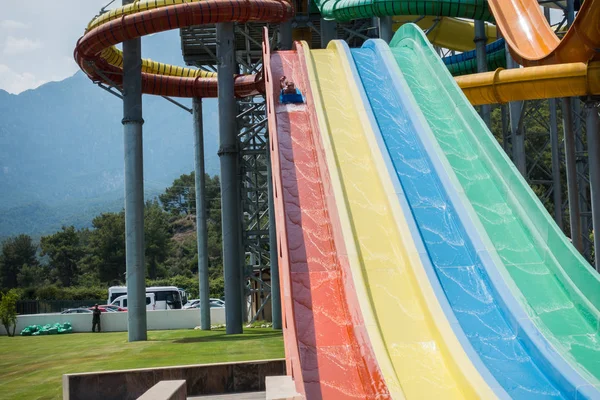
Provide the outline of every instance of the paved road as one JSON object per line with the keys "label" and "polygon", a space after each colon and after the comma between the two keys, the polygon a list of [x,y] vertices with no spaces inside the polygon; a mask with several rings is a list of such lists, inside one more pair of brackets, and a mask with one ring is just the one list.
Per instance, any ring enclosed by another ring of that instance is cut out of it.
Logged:
{"label": "paved road", "polygon": [[214,395],[202,396],[192,397],[188,397],[188,400],[264,400],[266,396],[266,392],[251,392],[249,393],[238,393],[234,394]]}

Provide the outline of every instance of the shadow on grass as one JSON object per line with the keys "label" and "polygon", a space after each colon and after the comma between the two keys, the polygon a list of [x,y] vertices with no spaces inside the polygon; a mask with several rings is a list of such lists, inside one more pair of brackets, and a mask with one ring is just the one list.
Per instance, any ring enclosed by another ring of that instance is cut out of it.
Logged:
{"label": "shadow on grass", "polygon": [[228,335],[224,332],[207,336],[187,337],[179,339],[173,340],[174,339],[166,340],[174,343],[191,343],[214,342],[222,342],[245,341],[267,339],[273,337],[282,337],[281,331],[274,331],[272,332],[264,332],[238,334],[234,335]]}

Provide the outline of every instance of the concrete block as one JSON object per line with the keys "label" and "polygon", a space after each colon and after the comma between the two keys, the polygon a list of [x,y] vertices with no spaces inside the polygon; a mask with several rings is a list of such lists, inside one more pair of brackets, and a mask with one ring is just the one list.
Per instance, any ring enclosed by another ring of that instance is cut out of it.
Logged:
{"label": "concrete block", "polygon": [[139,400],[186,400],[187,396],[186,384],[186,380],[173,380],[169,381],[160,381],[137,399]]}
{"label": "concrete block", "polygon": [[300,400],[305,398],[297,392],[294,382],[291,376],[287,375],[281,376],[270,376],[266,377],[266,400]]}

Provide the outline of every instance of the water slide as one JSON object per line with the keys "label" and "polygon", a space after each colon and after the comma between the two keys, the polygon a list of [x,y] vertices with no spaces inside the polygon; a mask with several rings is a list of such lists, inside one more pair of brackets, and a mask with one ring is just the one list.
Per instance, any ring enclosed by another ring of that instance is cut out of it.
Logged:
{"label": "water slide", "polygon": [[597,274],[575,249],[557,226],[476,113],[453,80],[449,78],[441,61],[418,29],[408,26],[398,32],[391,44],[392,52],[439,145],[439,151],[445,157],[466,197],[467,204],[479,223],[478,231],[489,240],[487,247],[498,256],[499,269],[530,318],[557,351],[589,381],[597,386],[600,375],[600,339],[598,335],[600,281]]}
{"label": "water slide", "polygon": [[[370,128],[345,49],[337,41],[324,50],[309,51],[304,43],[296,52],[277,52],[270,59],[272,74],[267,73],[267,81],[278,85],[278,77],[285,73],[288,78],[294,75],[307,100],[305,105],[282,105],[271,91],[267,91],[270,113],[275,114],[276,123],[270,119],[272,133],[276,132],[272,149],[274,174],[278,176],[275,192],[290,194],[290,202],[283,202],[278,211],[278,227],[285,226],[286,242],[281,242],[280,249],[297,249],[315,240],[291,241],[292,229],[300,230],[294,237],[311,228],[303,227],[302,209],[306,207],[309,214],[322,207],[314,199],[315,192],[329,199],[328,217],[340,221],[329,226],[339,238],[341,246],[336,247],[337,253],[321,250],[330,256],[345,257],[348,263],[340,268],[355,285],[360,307],[356,310],[363,315],[368,336],[372,344],[372,356],[377,362],[388,389],[394,397],[423,398],[495,398],[495,393],[489,385],[495,382],[489,375],[486,381],[463,349],[435,296],[397,201],[381,158],[372,152],[375,136],[365,134]],[[299,311],[319,309],[304,297],[284,296],[286,315],[284,320],[305,323],[306,319],[292,313]],[[316,367],[324,374],[340,374],[340,369],[330,369],[314,360],[300,358],[300,364],[293,372]],[[280,260],[285,291],[290,286],[286,276],[294,275],[295,263],[285,259],[284,251]],[[313,329],[317,338],[330,335],[327,325],[319,324],[315,315]],[[306,191],[314,198],[304,201],[297,199],[303,179],[308,179]],[[345,372],[344,379],[347,389],[358,387],[358,380]],[[294,345],[293,333],[286,332],[286,348]],[[306,151],[313,157],[312,161],[298,160]],[[306,291],[306,295],[328,293],[322,288],[315,291]],[[304,373],[293,373],[296,382],[305,378]],[[330,386],[325,382],[319,382],[322,394]],[[315,172],[311,175],[298,171],[308,167]],[[323,266],[309,257],[308,265]],[[301,120],[313,120],[308,130]],[[301,69],[306,69],[307,78],[297,75]],[[339,323],[349,323],[346,317],[340,314]],[[296,334],[306,328],[296,325]],[[331,182],[321,186],[319,178]],[[305,138],[306,134],[313,136],[309,143]],[[325,226],[325,215],[318,220]],[[502,389],[495,383],[495,389],[502,394]],[[307,216],[307,222],[312,221],[316,216]],[[311,280],[303,280],[305,288]],[[295,310],[288,311],[290,302]],[[301,263],[306,269],[307,260]]]}
{"label": "water slide", "polygon": [[[596,49],[600,47],[600,30],[597,23],[600,12],[599,0],[588,0],[582,5],[574,24],[565,36],[565,40],[560,43],[543,17],[535,0],[523,0],[515,9],[509,0],[489,0],[475,0],[466,4],[459,1],[388,0],[382,1],[366,0],[322,0],[315,2],[325,18],[345,21],[353,19],[387,15],[398,16],[417,15],[492,20],[490,8],[500,16],[498,27],[502,32],[510,32],[509,44],[518,61],[522,61],[523,65],[586,62],[599,56]],[[255,21],[278,23],[291,18],[294,12],[291,3],[286,1],[270,0],[258,2],[215,0],[147,0],[116,8],[98,16],[89,23],[83,36],[78,40],[74,53],[75,60],[92,81],[119,86],[122,79],[122,54],[114,45],[127,40],[170,29],[221,22],[240,22]],[[217,97],[217,79],[215,73],[191,68],[185,68],[143,59],[142,89],[144,93],[177,97]],[[264,83],[259,75],[240,75],[235,77],[235,94],[239,97],[264,93]],[[475,61],[472,55],[460,54],[446,60],[454,75],[474,72]],[[504,64],[503,47],[497,41],[488,45],[488,69],[493,70]],[[452,24],[458,29],[456,37],[461,45],[467,46],[467,23]],[[510,21],[514,16],[521,22],[511,28]],[[536,52],[532,48],[544,49]],[[526,45],[531,38],[531,45]]]}
{"label": "water slide", "polygon": [[472,105],[503,103],[516,100],[529,100],[568,97],[586,97],[600,94],[600,62],[594,61],[586,64],[582,62],[504,70],[500,68],[491,72],[460,76],[454,78]]}
{"label": "water slide", "polygon": [[[600,394],[584,376],[567,363],[540,333],[498,271],[498,258],[493,247],[486,248],[472,219],[475,214],[464,206],[465,199],[456,193],[457,182],[452,180],[435,150],[434,140],[425,115],[419,121],[420,107],[400,73],[388,47],[381,43],[350,52],[342,42],[332,42],[326,50],[309,51],[304,43],[295,51],[275,53],[270,59],[272,74],[267,74],[268,91],[271,131],[275,132],[273,166],[280,176],[281,194],[293,193],[289,206],[284,201],[278,211],[278,221],[288,214],[286,225],[298,230],[297,237],[305,230],[315,232],[313,227],[302,228],[301,204],[307,204],[310,215],[322,207],[314,199],[314,192],[329,198],[328,217],[339,221],[327,224],[342,245],[335,248],[347,256],[347,265],[340,267],[359,290],[357,313],[365,312],[369,320],[377,323],[364,325],[366,337],[374,339],[368,358],[382,363],[381,378],[404,397],[481,397],[483,390],[493,390],[482,396],[521,398],[592,398]],[[277,98],[279,79],[283,75],[293,77],[307,98],[306,105],[282,105]],[[304,298],[291,296],[283,300],[298,310],[319,309]],[[301,358],[297,371],[303,371],[303,362],[325,373],[341,373],[316,361]],[[298,201],[299,182],[308,179],[312,198]],[[284,281],[294,268],[294,263],[285,260],[285,249],[280,264]],[[428,349],[440,349],[440,354],[422,353],[422,342],[437,343]],[[302,248],[299,242],[287,240],[280,248]],[[286,320],[303,321],[307,318],[295,317],[286,305]],[[360,380],[347,374],[347,387],[354,388]],[[308,330],[318,337],[324,325],[315,324]],[[296,340],[286,332],[286,346],[296,344]],[[295,374],[295,381],[306,379],[304,374]],[[314,158],[310,162],[303,158],[306,151]],[[422,315],[425,327],[414,318]],[[304,289],[312,280],[302,279]],[[307,167],[320,172],[301,172]],[[301,259],[304,268],[308,258],[304,255]],[[420,339],[412,344],[410,337]],[[325,389],[332,385],[320,383]]]}
{"label": "water slide", "polygon": [[[426,16],[397,16],[393,17],[394,25],[394,31],[404,24],[409,23],[414,23],[426,32],[428,40],[433,44],[447,49],[465,52],[475,49],[474,36],[474,22],[471,20],[467,20],[449,17],[425,15]],[[497,40],[497,30],[495,25],[486,22],[485,27],[485,31],[488,45]]]}
{"label": "water slide", "polygon": [[[117,86],[122,85],[122,53],[113,46],[124,41],[159,32],[191,26],[213,24],[221,22],[262,22],[279,23],[289,19],[295,14],[291,2],[276,0],[262,0],[258,2],[238,0],[153,0],[151,1],[137,1],[126,6],[116,8],[97,17],[90,22],[84,35],[78,40],[74,53],[75,60],[92,81]],[[149,60],[142,60],[142,93],[176,97],[217,97],[217,77],[215,73],[197,69],[178,67]],[[239,75],[234,78],[234,89],[236,97],[246,97],[264,92],[264,83],[258,75]]]}
{"label": "water slide", "polygon": [[[412,95],[388,47],[380,41],[371,41],[352,53],[380,134],[380,147],[388,153],[388,169],[395,178],[396,193],[407,214],[414,217],[413,238],[421,242],[423,266],[430,270],[431,279],[439,282],[438,300],[448,302],[448,314],[454,315],[459,323],[454,332],[462,329],[478,356],[511,398],[574,398],[582,395],[589,384],[575,373],[565,361],[555,352],[547,350],[547,343],[517,303],[497,271],[493,255],[488,251],[470,220],[470,216],[456,192],[456,185],[447,175],[445,165],[435,155],[427,121],[433,116],[420,114],[420,106]],[[592,389],[585,397],[600,393]]]}
{"label": "water slide", "polygon": [[[348,49],[336,42],[325,50],[309,51],[305,44],[273,61],[270,83],[257,76],[235,76],[236,95],[241,97],[277,90],[277,76],[292,75],[306,91],[307,102],[304,107],[281,106],[271,92],[272,131],[277,133],[273,151],[278,164],[279,195],[276,199],[279,226],[283,226],[278,238],[282,269],[282,290],[288,370],[294,376],[298,391],[312,397],[361,398],[376,396],[462,398],[520,397],[520,391],[545,397],[570,397],[574,392],[586,397],[599,381],[598,314],[598,278],[556,227],[484,127],[420,32],[403,27],[391,48],[414,97],[413,111],[423,113],[437,145],[425,152],[431,163],[447,162],[446,179],[438,168],[438,198],[464,196],[450,202],[463,227],[464,257],[479,266],[476,274],[465,277],[464,285],[473,278],[489,297],[484,298],[495,314],[485,323],[475,307],[466,313],[460,302],[464,294],[452,291],[448,270],[435,263],[435,244],[419,233],[427,224],[418,218],[408,193],[400,190],[402,175],[382,148],[386,130],[376,123],[373,86],[363,85]],[[97,17],[77,44],[75,58],[92,80],[120,85],[122,58],[114,44],[143,35],[186,26],[229,21],[283,21],[294,13],[289,3],[272,0],[259,2],[161,0],[137,3]],[[567,45],[547,46],[547,53],[528,51],[515,32],[511,40],[523,62],[535,64],[571,61],[579,71],[568,77],[564,70],[552,71],[552,78],[567,80],[561,88],[575,82],[589,93],[597,89],[597,70],[592,49],[598,47],[594,29],[580,22]],[[145,61],[142,85],[144,93],[181,97],[215,97],[218,90],[214,73]],[[523,72],[501,79],[498,70],[487,89],[483,84],[476,90],[487,93],[485,102],[515,100],[519,95],[513,88],[525,80]],[[493,321],[512,342],[512,359],[505,350],[480,340]],[[458,7],[442,3],[434,13],[460,15],[465,9],[476,18],[489,18],[481,5]],[[474,234],[475,228],[502,280],[495,276]],[[588,10],[578,20],[598,11],[598,0],[588,0]],[[343,0],[353,12],[369,5]],[[534,78],[533,87],[551,87],[549,83]],[[505,83],[505,97],[495,94],[499,83]],[[310,146],[303,140],[294,142],[302,133],[313,139]],[[504,370],[510,361],[521,376]],[[481,144],[473,130],[486,134]],[[460,314],[473,315],[484,327]],[[396,106],[403,98],[396,92]],[[578,51],[568,52],[574,42]]]}

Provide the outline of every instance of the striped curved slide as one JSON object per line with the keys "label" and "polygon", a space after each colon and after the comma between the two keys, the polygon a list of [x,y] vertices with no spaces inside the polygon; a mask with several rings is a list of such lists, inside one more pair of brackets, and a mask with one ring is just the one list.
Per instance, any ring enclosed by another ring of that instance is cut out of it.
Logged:
{"label": "striped curved slide", "polygon": [[[587,314],[593,322],[595,302],[573,284],[578,278],[556,265],[531,264],[501,245],[507,241],[497,234],[503,222],[498,198],[491,202],[492,189],[507,194],[501,179],[521,184],[511,165],[485,163],[482,148],[468,159],[456,153],[480,144],[469,137],[476,128],[480,136],[493,140],[418,27],[406,24],[397,34],[391,48],[379,40],[369,41],[360,49],[349,50],[343,42],[334,41],[324,50],[309,50],[306,43],[296,42],[294,50],[272,53],[265,44],[265,73],[280,264],[286,358],[298,392],[309,398],[449,398],[600,398],[591,357],[582,356],[574,345],[584,343],[587,326],[567,338],[557,327],[575,328],[571,318]],[[548,309],[567,305],[566,299],[572,299],[574,314],[547,320],[539,304],[541,291],[527,287],[527,279],[549,286],[548,278],[555,279],[554,293],[545,293]],[[294,81],[306,98],[305,104],[279,104],[279,81],[282,76]],[[510,204],[514,219],[526,217],[518,211],[519,203],[539,222],[533,199],[520,199]],[[472,195],[469,184],[487,181],[485,196]],[[530,244],[543,249],[543,240],[531,233]],[[529,195],[526,187],[514,195]],[[488,153],[503,150],[489,145]],[[521,220],[522,231],[532,227]]]}

